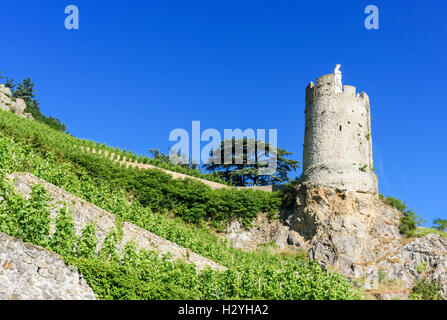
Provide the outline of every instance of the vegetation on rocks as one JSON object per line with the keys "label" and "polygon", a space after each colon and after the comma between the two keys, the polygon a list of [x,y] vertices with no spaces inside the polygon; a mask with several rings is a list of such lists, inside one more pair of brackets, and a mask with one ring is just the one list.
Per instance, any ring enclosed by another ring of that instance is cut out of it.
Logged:
{"label": "vegetation on rocks", "polygon": [[443,219],[437,218],[439,219],[435,219],[433,223],[434,224],[434,228],[439,231],[443,232],[447,232],[447,219]]}
{"label": "vegetation on rocks", "polygon": [[[36,121],[43,123],[56,130],[60,131],[65,132],[67,129],[66,125],[62,123],[59,119],[52,117],[48,117],[44,115],[41,111],[39,102],[36,98],[35,85],[30,78],[25,78],[21,83],[15,84],[13,78],[7,78],[6,81],[5,86],[10,89],[14,100],[18,98],[25,100],[26,106],[25,112],[30,113]],[[0,70],[0,81],[3,77]]]}
{"label": "vegetation on rocks", "polygon": [[385,201],[389,205],[395,208],[401,212],[402,216],[400,220],[400,232],[404,235],[409,237],[413,237],[417,236],[418,232],[418,226],[422,224],[424,220],[421,216],[417,215],[414,211],[408,208],[405,202],[401,201],[400,199],[394,198],[390,196],[386,197],[381,196]]}
{"label": "vegetation on rocks", "polygon": [[[246,138],[233,139],[222,141],[218,149],[211,152],[209,161],[204,167],[209,171],[214,172],[226,182],[239,186],[261,186],[291,182],[288,173],[299,168],[299,162],[288,158],[292,153],[264,142]],[[276,160],[276,172],[273,174],[268,170],[270,163],[267,159]],[[225,163],[227,158],[231,159],[230,164]],[[222,159],[226,160],[222,164]]]}

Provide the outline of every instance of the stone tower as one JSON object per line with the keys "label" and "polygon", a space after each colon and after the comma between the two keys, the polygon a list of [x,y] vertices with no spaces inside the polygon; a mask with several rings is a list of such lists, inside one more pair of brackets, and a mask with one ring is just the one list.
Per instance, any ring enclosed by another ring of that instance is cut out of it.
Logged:
{"label": "stone tower", "polygon": [[334,73],[322,76],[317,81],[315,85],[312,81],[306,89],[305,122],[306,123],[303,162],[303,180],[312,184],[336,188],[342,190],[372,193],[378,193],[378,184],[373,165],[371,125],[369,98],[366,93],[357,94],[354,86],[342,86],[340,65],[336,66]]}

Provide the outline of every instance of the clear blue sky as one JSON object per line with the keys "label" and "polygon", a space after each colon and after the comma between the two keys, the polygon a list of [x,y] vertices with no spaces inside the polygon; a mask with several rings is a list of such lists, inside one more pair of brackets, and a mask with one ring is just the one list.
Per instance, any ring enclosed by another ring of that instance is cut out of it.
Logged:
{"label": "clear blue sky", "polygon": [[[27,0],[23,1],[3,1],[0,13],[1,46],[0,55],[0,70],[17,80],[29,76],[35,82],[42,111],[63,120],[73,135],[144,153],[150,148],[159,148],[167,153],[169,132],[176,128],[190,129],[192,120],[200,120],[203,128],[215,128],[222,132],[227,128],[278,129],[278,145],[291,151],[296,159],[301,160],[304,129],[304,102],[306,85],[321,75],[332,72],[336,63],[342,63],[344,83],[357,86],[359,91],[366,91],[371,99],[374,153],[381,193],[401,198],[430,224],[435,217],[447,218],[445,184],[447,177],[444,160],[446,156],[447,22],[445,18],[447,4],[446,0],[414,1],[355,0],[347,1],[245,1],[237,0],[215,1],[145,1]],[[64,29],[65,5],[76,4],[80,11],[80,30],[68,31]],[[364,25],[364,9],[370,3],[380,8],[380,30],[365,30]]]}

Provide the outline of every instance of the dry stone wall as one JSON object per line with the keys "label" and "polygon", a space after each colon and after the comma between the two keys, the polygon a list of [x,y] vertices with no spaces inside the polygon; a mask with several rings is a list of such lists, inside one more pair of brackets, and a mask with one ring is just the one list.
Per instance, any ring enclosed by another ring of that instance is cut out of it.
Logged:
{"label": "dry stone wall", "polygon": [[[35,184],[43,184],[49,194],[53,199],[51,203],[55,206],[51,213],[54,219],[57,215],[60,207],[64,205],[71,208],[73,214],[76,233],[81,234],[82,230],[88,225],[94,223],[96,226],[96,232],[98,240],[98,250],[108,234],[116,225],[116,220],[114,215],[47,182],[29,173],[16,173],[11,176],[13,181],[13,185],[18,192],[27,195],[31,192],[31,186]],[[180,259],[190,263],[194,263],[199,271],[209,266],[212,270],[223,271],[227,268],[218,264],[187,249],[154,234],[131,223],[125,222],[123,225],[123,238],[120,247],[133,240],[140,249],[154,250],[161,254],[165,254],[170,253],[174,259]]]}
{"label": "dry stone wall", "polygon": [[72,267],[67,267],[60,256],[37,246],[25,243],[15,238],[0,233],[0,300],[96,300],[95,295],[82,276]]}

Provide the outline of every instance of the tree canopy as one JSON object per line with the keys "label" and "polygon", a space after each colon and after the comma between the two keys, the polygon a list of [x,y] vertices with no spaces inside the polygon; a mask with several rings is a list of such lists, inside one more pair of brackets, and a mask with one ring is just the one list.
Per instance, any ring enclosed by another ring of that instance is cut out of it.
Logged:
{"label": "tree canopy", "polygon": [[[211,152],[210,157],[207,162],[203,167],[208,171],[217,173],[222,179],[237,186],[261,186],[270,185],[276,183],[284,183],[290,181],[289,173],[299,168],[299,161],[286,158],[293,154],[288,151],[258,140],[246,138],[235,139],[222,141],[219,148]],[[270,164],[276,162],[276,166],[271,171]]]}
{"label": "tree canopy", "polygon": [[435,228],[440,231],[444,231],[447,232],[447,221],[446,219],[442,219],[438,218],[439,219],[435,219],[433,223]]}

